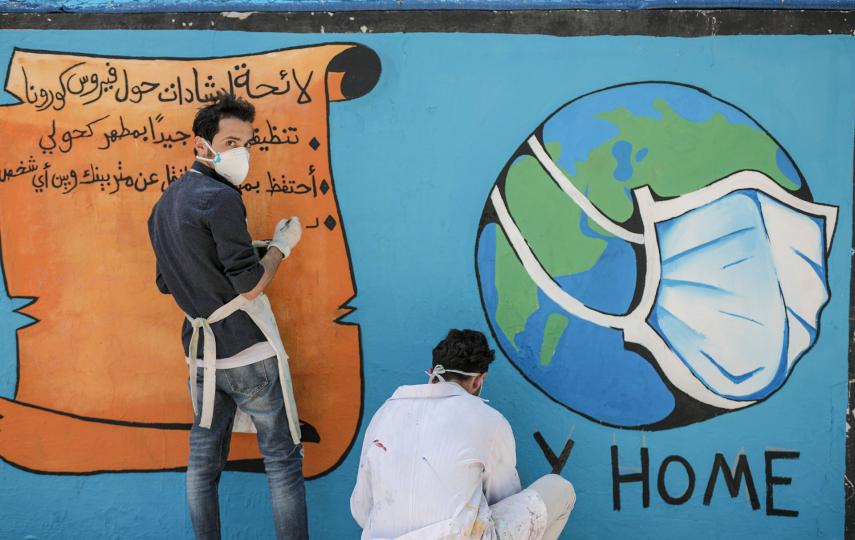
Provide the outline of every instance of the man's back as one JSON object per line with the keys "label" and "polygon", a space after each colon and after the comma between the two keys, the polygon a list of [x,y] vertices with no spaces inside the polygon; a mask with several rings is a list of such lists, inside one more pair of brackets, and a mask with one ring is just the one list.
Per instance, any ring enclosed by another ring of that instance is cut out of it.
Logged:
{"label": "man's back", "polygon": [[[245,210],[239,191],[211,169],[197,164],[179,180],[169,187],[154,208],[148,224],[150,236],[157,259],[157,283],[162,292],[169,292],[183,311],[192,317],[206,316],[241,293],[247,292],[257,284],[264,271],[251,246],[251,239],[247,230]],[[265,341],[265,337],[245,313],[238,312],[220,323],[213,325],[219,358],[229,357],[257,343]],[[190,325],[185,320],[182,335],[186,354],[191,332]]]}
{"label": "man's back", "polygon": [[351,508],[355,518],[364,527],[363,538],[392,538],[433,525],[438,530],[451,532],[472,531],[479,515],[483,515],[487,505],[520,491],[512,429],[502,415],[455,383],[432,384],[400,387],[375,415],[366,432],[356,487],[351,500]]}

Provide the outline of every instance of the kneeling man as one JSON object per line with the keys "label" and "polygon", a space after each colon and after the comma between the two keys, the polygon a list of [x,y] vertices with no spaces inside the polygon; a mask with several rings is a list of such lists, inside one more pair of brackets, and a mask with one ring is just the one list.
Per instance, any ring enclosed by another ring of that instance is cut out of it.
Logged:
{"label": "kneeling man", "polygon": [[374,416],[367,429],[362,448],[357,480],[351,499],[351,513],[363,530],[362,539],[434,540],[445,538],[476,540],[553,540],[559,538],[577,499],[572,485],[558,475],[546,475],[522,491],[516,468],[515,443],[511,427],[500,413],[486,404],[479,396],[494,355],[482,333],[470,330],[452,330],[433,350],[433,363],[428,384],[399,387]]}

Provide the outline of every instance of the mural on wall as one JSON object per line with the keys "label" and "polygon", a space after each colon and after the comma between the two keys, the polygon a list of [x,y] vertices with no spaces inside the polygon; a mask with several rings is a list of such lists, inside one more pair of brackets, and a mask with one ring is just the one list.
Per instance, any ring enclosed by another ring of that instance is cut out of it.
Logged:
{"label": "mural on wall", "polygon": [[746,113],[700,89],[675,83],[645,82],[615,86],[583,96],[561,107],[529,136],[507,163],[490,194],[481,221],[476,250],[482,304],[498,345],[523,375],[555,401],[598,422],[626,428],[662,429],[689,424],[763,401],[783,386],[799,360],[818,340],[821,313],[829,298],[827,259],[837,220],[837,207],[813,202],[806,180],[784,148]]}
{"label": "mural on wall", "polygon": [[[329,161],[328,103],[362,96],[373,88],[380,74],[380,61],[371,49],[346,42],[231,57],[199,59],[127,58],[16,50],[9,62],[6,90],[21,102],[0,108],[4,152],[0,162],[0,238],[5,286],[17,315],[18,378],[14,399],[0,399],[0,458],[18,467],[48,473],[178,470],[186,465],[191,410],[179,333],[182,315],[169,297],[158,294],[154,284],[154,259],[144,223],[156,199],[193,163],[191,123],[196,110],[222,89],[253,101],[257,110],[250,177],[242,186],[253,238],[268,238],[276,220],[297,214],[306,227],[302,242],[285,266],[284,278],[274,281],[268,291],[289,353],[306,448],[305,473],[309,478],[331,470],[349,450],[359,425],[363,401],[359,326],[343,322],[356,289]],[[233,469],[263,470],[254,434],[235,434],[229,458]],[[322,386],[336,388],[334,393],[312,391]]]}
{"label": "mural on wall", "polygon": [[[144,226],[151,206],[193,160],[188,139],[194,110],[216,90],[233,89],[259,108],[246,200],[252,236],[268,239],[275,219],[296,213],[309,228],[272,287],[273,304],[292,363],[306,443],[307,497],[311,538],[359,538],[348,506],[359,459],[359,432],[399,385],[422,383],[432,347],[453,326],[489,332],[497,354],[483,394],[512,426],[522,485],[552,471],[573,482],[579,498],[563,537],[576,539],[849,538],[854,522],[852,421],[851,292],[855,27],[845,12],[757,10],[405,10],[342,12],[181,13],[164,5],[166,12],[1,14],[0,45],[2,96],[0,131],[0,503],[0,538],[193,538],[185,497],[187,442],[191,413],[179,335],[182,313],[154,285],[154,260]],[[254,434],[235,434],[220,489],[224,531],[229,537],[272,538],[268,482],[260,470]]]}

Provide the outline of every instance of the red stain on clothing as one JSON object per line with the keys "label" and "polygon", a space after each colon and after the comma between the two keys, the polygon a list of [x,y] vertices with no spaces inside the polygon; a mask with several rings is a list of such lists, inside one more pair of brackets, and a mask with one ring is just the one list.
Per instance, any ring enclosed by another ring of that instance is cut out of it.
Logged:
{"label": "red stain on clothing", "polygon": [[380,448],[385,451],[387,451],[387,448],[383,445],[382,441],[381,443],[378,439],[376,439],[372,441],[372,444]]}

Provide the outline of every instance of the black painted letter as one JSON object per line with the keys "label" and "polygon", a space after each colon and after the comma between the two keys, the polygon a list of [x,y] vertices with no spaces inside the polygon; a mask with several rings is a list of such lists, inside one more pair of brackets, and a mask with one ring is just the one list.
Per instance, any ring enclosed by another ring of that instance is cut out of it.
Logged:
{"label": "black painted letter", "polygon": [[704,496],[703,504],[709,506],[711,502],[717,479],[717,473],[721,470],[731,497],[734,498],[738,495],[740,489],[741,481],[744,478],[751,506],[753,510],[758,510],[760,506],[759,500],[750,470],[746,454],[739,454],[734,473],[730,468],[722,453],[716,453],[714,461]]}
{"label": "black painted letter", "polygon": [[774,459],[798,459],[801,453],[794,451],[765,451],[766,498],[766,514],[770,516],[798,517],[798,511],[774,508],[774,494],[773,490],[775,485],[788,485],[792,483],[792,478],[788,477],[774,476],[772,469]]}
{"label": "black painted letter", "polygon": [[[670,455],[663,460],[659,470],[657,487],[661,498],[667,503],[673,505],[681,505],[688,501],[693,493],[695,485],[695,474],[693,469],[687,460],[680,456],[674,455]],[[668,466],[673,462],[679,462],[684,468],[688,478],[688,485],[684,493],[677,497],[673,497],[668,493],[665,481]]]}
{"label": "black painted letter", "polygon": [[621,475],[619,471],[618,458],[618,449],[617,445],[611,445],[611,457],[613,489],[613,510],[620,510],[620,483],[642,482],[642,501],[644,509],[650,506],[649,473],[649,459],[648,450],[645,446],[640,449],[641,467],[641,472]]}
{"label": "black painted letter", "polygon": [[556,456],[540,432],[535,432],[533,436],[540,447],[544,455],[548,462],[552,467],[552,474],[560,474],[566,464],[567,461],[574,445],[574,441],[572,439],[568,439],[565,444],[560,456]]}

